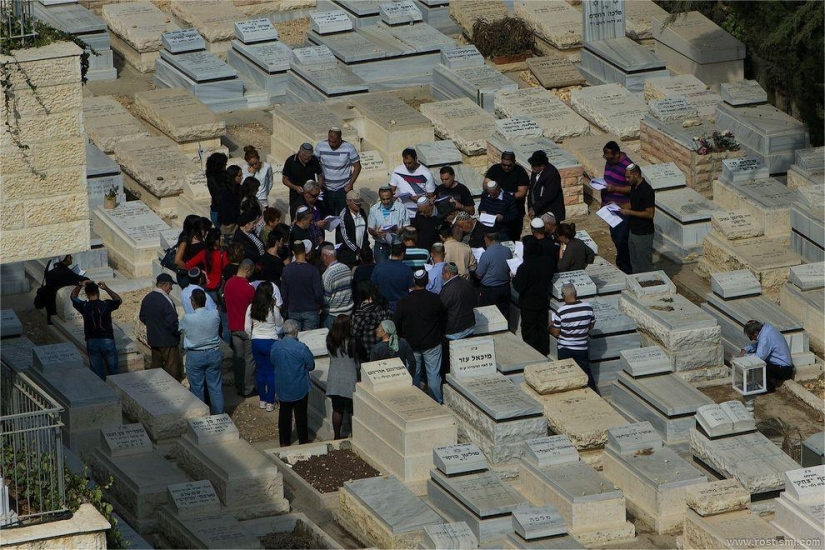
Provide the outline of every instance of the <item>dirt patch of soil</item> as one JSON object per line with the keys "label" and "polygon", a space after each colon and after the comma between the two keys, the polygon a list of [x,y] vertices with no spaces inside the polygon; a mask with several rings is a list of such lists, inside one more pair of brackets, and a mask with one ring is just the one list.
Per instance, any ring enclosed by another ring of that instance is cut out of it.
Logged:
{"label": "dirt patch of soil", "polygon": [[306,36],[310,26],[308,17],[278,23],[274,23],[274,27],[278,30],[279,41],[283,42],[293,48],[302,46],[306,40]]}
{"label": "dirt patch of soil", "polygon": [[[150,292],[150,288],[134,291],[118,293],[122,300],[121,306],[112,313],[112,319],[116,322],[122,325],[133,323],[139,311],[143,298]],[[105,292],[100,293],[105,296]]]}
{"label": "dirt patch of soil", "polygon": [[273,549],[310,549],[314,547],[314,541],[309,537],[296,532],[290,533],[281,533],[273,532],[266,535],[262,538],[262,544],[264,548],[268,550]]}
{"label": "dirt patch of soil", "polygon": [[346,481],[381,476],[380,472],[365,462],[351,450],[333,450],[324,455],[318,455],[298,462],[293,466],[293,470],[317,490],[322,493],[334,492],[341,488]]}
{"label": "dirt patch of soil", "polygon": [[[279,432],[277,427],[278,413],[277,404],[274,412],[268,412],[258,407],[259,399],[248,398],[231,410],[226,410],[238,429],[240,437],[250,443],[273,441],[277,442],[279,438]],[[234,393],[234,387],[229,390]]]}
{"label": "dirt patch of soil", "polygon": [[16,312],[23,327],[23,336],[27,337],[36,345],[42,345],[53,344],[62,342],[62,340],[51,331],[47,325],[45,313],[37,310],[32,309],[24,312],[18,311]]}
{"label": "dirt patch of soil", "polygon": [[650,287],[663,285],[666,283],[660,279],[650,279],[652,280],[648,280],[638,281],[638,284],[642,287]]}
{"label": "dirt patch of soil", "polygon": [[821,399],[825,399],[825,379],[821,378],[816,378],[818,379],[807,380],[799,382],[803,387]]}

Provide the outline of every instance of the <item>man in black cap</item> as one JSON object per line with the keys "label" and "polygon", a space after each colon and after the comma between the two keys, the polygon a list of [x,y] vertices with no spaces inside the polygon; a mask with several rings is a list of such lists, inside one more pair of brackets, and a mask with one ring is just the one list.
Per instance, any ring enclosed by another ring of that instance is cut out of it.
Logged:
{"label": "man in black cap", "polygon": [[302,186],[309,180],[314,180],[319,184],[319,188],[323,186],[323,171],[318,157],[313,154],[313,146],[308,143],[303,143],[297,152],[286,159],[282,172],[282,183],[290,189],[289,196],[289,203],[290,219],[294,221],[297,208],[304,191]]}
{"label": "man in black cap", "polygon": [[561,183],[561,177],[559,171],[550,163],[545,151],[536,151],[528,160],[532,170],[530,189],[528,195],[528,213],[531,219],[542,216],[545,212],[552,212],[559,223],[563,221],[566,215]]}
{"label": "man in black cap", "polygon": [[427,385],[430,396],[439,403],[443,403],[440,372],[442,355],[441,342],[444,336],[444,325],[446,318],[446,311],[439,296],[426,290],[429,280],[427,270],[421,269],[414,273],[414,285],[412,291],[398,301],[394,319],[399,337],[406,339],[413,351],[416,363],[413,384],[420,388],[425,371]]}
{"label": "man in black cap", "polygon": [[146,325],[147,342],[151,349],[151,368],[162,368],[179,382],[182,378],[182,363],[179,349],[180,337],[177,312],[173,302],[169,295],[175,282],[173,278],[167,273],[162,273],[156,277],[156,286],[142,301],[139,316],[140,321]]}

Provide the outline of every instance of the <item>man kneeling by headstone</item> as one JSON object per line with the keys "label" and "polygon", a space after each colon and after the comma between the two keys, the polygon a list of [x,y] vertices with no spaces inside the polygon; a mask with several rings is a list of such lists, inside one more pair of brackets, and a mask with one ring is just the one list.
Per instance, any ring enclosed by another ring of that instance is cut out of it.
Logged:
{"label": "man kneeling by headstone", "polygon": [[[108,287],[105,282],[95,283],[87,279],[77,283],[70,296],[74,308],[83,316],[84,324],[84,335],[91,369],[104,381],[108,371],[109,375],[118,374],[118,356],[115,341],[111,313],[123,303],[119,295]],[[101,300],[99,296],[99,289],[103,289],[112,299]],[[87,301],[82,300],[78,297],[81,289],[85,289]]]}
{"label": "man kneeling by headstone", "polygon": [[767,390],[772,393],[783,381],[793,378],[793,366],[790,349],[783,335],[772,325],[754,320],[749,320],[744,327],[744,333],[752,343],[741,350],[739,356],[754,355],[766,363]]}

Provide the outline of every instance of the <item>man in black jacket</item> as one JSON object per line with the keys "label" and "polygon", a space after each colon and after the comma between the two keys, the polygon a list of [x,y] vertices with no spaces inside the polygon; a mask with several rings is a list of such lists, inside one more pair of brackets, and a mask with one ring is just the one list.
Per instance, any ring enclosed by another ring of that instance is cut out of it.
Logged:
{"label": "man in black jacket", "polygon": [[564,201],[562,190],[560,172],[550,163],[545,151],[536,151],[528,160],[532,169],[530,189],[528,195],[528,211],[530,218],[539,217],[546,212],[551,211],[560,224],[566,217]]}
{"label": "man in black jacket", "polygon": [[524,261],[519,267],[513,280],[513,287],[519,295],[518,303],[520,310],[522,340],[545,356],[549,354],[549,337],[547,329],[549,318],[549,300],[550,284],[555,271],[555,262],[548,256],[543,254],[541,246],[536,238],[532,235],[523,237],[524,253]]}
{"label": "man in black jacket", "polygon": [[472,335],[475,324],[475,317],[473,309],[476,305],[476,293],[471,283],[467,280],[458,276],[458,269],[455,263],[451,262],[445,265],[442,271],[443,285],[439,296],[446,310],[446,318],[445,335],[448,340],[458,340]]}
{"label": "man in black jacket", "polygon": [[429,395],[439,403],[443,403],[440,372],[442,355],[441,343],[444,333],[445,309],[438,295],[425,290],[429,281],[427,270],[421,269],[414,273],[414,286],[411,292],[398,301],[395,313],[395,322],[399,336],[407,340],[413,351],[416,365],[413,384],[419,388],[425,371]]}
{"label": "man in black jacket", "polygon": [[151,349],[151,368],[162,368],[179,382],[182,378],[182,363],[179,349],[180,337],[177,312],[173,302],[169,295],[175,282],[169,274],[162,273],[156,277],[156,287],[142,300],[139,316],[140,321],[146,325],[147,342]]}

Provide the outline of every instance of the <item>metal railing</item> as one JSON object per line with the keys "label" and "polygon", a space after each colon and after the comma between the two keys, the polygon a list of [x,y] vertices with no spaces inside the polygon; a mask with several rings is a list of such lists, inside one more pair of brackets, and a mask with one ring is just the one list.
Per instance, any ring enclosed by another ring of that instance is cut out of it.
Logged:
{"label": "metal railing", "polygon": [[34,21],[31,11],[31,6],[32,0],[0,0],[0,42],[10,41],[11,45],[10,49],[15,49],[22,48],[32,43],[37,34],[34,30]]}
{"label": "metal railing", "polygon": [[16,521],[8,521],[12,514],[7,514],[1,528],[49,520],[50,516],[62,514],[67,511],[65,495],[63,449],[61,438],[61,417],[62,407],[25,374],[16,372],[4,362],[0,368],[0,451],[2,455],[0,462],[0,474],[6,486],[11,511],[16,515]]}

